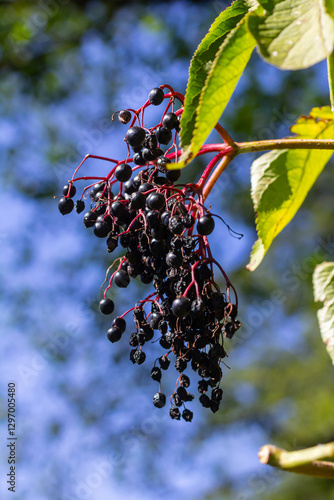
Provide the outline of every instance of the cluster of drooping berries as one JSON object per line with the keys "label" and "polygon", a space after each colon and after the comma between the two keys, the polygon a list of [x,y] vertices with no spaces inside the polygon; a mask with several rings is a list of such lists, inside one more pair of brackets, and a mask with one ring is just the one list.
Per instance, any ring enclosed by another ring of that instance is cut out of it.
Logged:
{"label": "cluster of drooping berries", "polygon": [[[183,97],[166,84],[151,91],[145,104],[137,110],[127,109],[118,112],[118,118],[124,124],[130,124],[125,136],[128,152],[126,158],[120,161],[88,154],[76,170],[72,178],[64,188],[57,208],[64,216],[74,209],[78,213],[84,212],[85,204],[84,198],[90,197],[90,206],[83,219],[85,227],[92,228],[96,237],[106,239],[107,249],[111,254],[119,245],[125,249],[125,255],[115,260],[108,270],[104,296],[99,305],[100,311],[108,316],[114,312],[114,303],[107,295],[112,283],[120,288],[127,288],[131,279],[138,279],[145,284],[151,284],[153,291],[133,308],[113,320],[107,336],[111,343],[119,341],[124,335],[126,328],[125,316],[132,310],[136,329],[127,336],[131,347],[130,360],[140,366],[146,359],[144,348],[155,336],[164,351],[156,361],[151,371],[151,378],[160,384],[152,403],[159,408],[165,406],[166,398],[161,385],[162,373],[173,363],[177,373],[176,387],[170,398],[170,415],[172,419],[191,421],[194,414],[184,405],[195,397],[188,390],[190,379],[184,372],[190,367],[199,375],[198,387],[200,403],[214,412],[218,410],[223,392],[220,386],[222,377],[221,362],[226,355],[223,345],[224,337],[231,338],[241,324],[237,319],[237,299],[235,291],[222,267],[212,256],[207,236],[213,232],[215,225],[213,216],[204,206],[201,190],[194,184],[176,184],[180,177],[180,170],[170,169],[177,160],[180,153],[176,142],[182,113]],[[105,177],[75,177],[87,158],[103,159],[115,164]],[[167,105],[158,124],[148,129],[144,124],[144,112],[147,107],[160,105],[167,100]],[[222,293],[214,279],[213,267],[220,269],[226,282],[226,287]],[[75,182],[80,180],[92,181],[84,189],[80,198],[74,203],[73,198],[76,193]],[[231,288],[236,298],[233,304],[230,299]],[[176,110],[176,100],[182,104]]]}

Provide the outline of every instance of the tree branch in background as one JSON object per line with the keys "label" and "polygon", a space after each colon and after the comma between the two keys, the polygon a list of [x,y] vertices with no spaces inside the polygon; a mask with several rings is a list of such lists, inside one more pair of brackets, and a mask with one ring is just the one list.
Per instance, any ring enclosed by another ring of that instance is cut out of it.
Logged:
{"label": "tree branch in background", "polygon": [[328,461],[323,461],[324,458],[334,458],[334,442],[324,444],[320,444],[314,447],[304,449],[290,452],[272,445],[266,445],[261,448],[258,454],[260,460],[263,464],[267,464],[285,471],[298,473],[320,478],[330,479],[334,480],[334,462]]}

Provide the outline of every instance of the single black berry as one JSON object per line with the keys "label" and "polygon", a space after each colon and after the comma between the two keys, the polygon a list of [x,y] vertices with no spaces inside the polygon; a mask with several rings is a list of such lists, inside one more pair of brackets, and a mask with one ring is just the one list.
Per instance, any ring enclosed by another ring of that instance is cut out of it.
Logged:
{"label": "single black berry", "polygon": [[72,199],[71,198],[61,197],[58,203],[58,208],[59,212],[63,215],[67,215],[68,214],[72,211],[74,207],[74,203]]}
{"label": "single black berry", "polygon": [[165,145],[166,145],[171,141],[172,137],[172,132],[168,129],[165,127],[159,127],[156,131],[156,137],[159,143]]}
{"label": "single black berry", "polygon": [[125,182],[129,180],[131,178],[132,174],[132,169],[130,165],[126,163],[122,163],[118,165],[115,170],[115,176],[117,180],[121,182]]}
{"label": "single black berry", "polygon": [[144,194],[140,192],[136,192],[131,195],[130,207],[132,210],[136,210],[143,209],[145,206],[146,202],[146,198]]}
{"label": "single black berry", "polygon": [[165,174],[167,171],[167,165],[172,162],[171,161],[169,158],[163,156],[159,158],[158,157],[157,164],[157,169],[161,172]]}
{"label": "single black berry", "polygon": [[166,370],[167,370],[170,364],[170,359],[165,355],[164,355],[159,358],[159,362],[161,369]]}
{"label": "single black berry", "polygon": [[126,124],[131,120],[131,112],[127,110],[120,110],[118,114],[118,118],[121,123]]}
{"label": "single black berry", "polygon": [[171,112],[167,112],[163,118],[162,123],[163,126],[170,130],[175,129],[178,125],[179,124],[177,116],[173,113]]}
{"label": "single black berry", "polygon": [[190,312],[191,304],[190,300],[186,297],[181,296],[175,299],[172,304],[172,310],[173,314],[177,317],[182,318],[186,317],[189,313]]}
{"label": "single black berry", "polygon": [[185,409],[182,413],[182,418],[186,421],[191,422],[193,417],[193,411],[192,413],[189,409]]}
{"label": "single black berry", "polygon": [[95,223],[97,218],[97,214],[91,210],[84,215],[83,221],[86,228],[93,227]]}
{"label": "single black berry", "polygon": [[173,170],[168,170],[166,174],[166,178],[170,181],[172,182],[176,182],[180,177],[181,176],[181,172],[179,169],[175,169]]}
{"label": "single black berry", "polygon": [[110,231],[110,227],[107,221],[101,220],[103,221],[97,221],[94,225],[94,233],[96,237],[102,238],[106,237]]}
{"label": "single black berry", "polygon": [[166,403],[166,396],[162,393],[156,393],[153,398],[153,403],[155,407],[160,408],[164,407]]}
{"label": "single black berry", "polygon": [[184,229],[184,225],[181,217],[179,216],[174,216],[170,218],[168,226],[171,232],[176,235],[181,235]]}
{"label": "single black berry", "polygon": [[147,161],[143,156],[141,152],[136,152],[133,157],[133,161],[136,165],[143,166],[147,163]]}
{"label": "single black berry", "polygon": [[105,298],[101,300],[99,304],[99,308],[101,312],[102,313],[107,315],[110,314],[114,311],[114,303],[111,299],[107,298]]}
{"label": "single black berry", "polygon": [[146,135],[146,133],[144,129],[138,126],[134,126],[129,128],[126,134],[126,140],[130,146],[134,147],[141,146],[143,143],[145,139]]}
{"label": "single black berry", "polygon": [[139,365],[143,363],[145,363],[144,362],[146,358],[146,354],[141,350],[137,350],[133,355],[133,359],[135,363]]}
{"label": "single black berry", "polygon": [[166,257],[166,262],[169,267],[173,267],[177,268],[178,267],[182,264],[183,260],[182,253],[177,251],[173,252],[172,251],[168,253]]}
{"label": "single black berry", "polygon": [[208,389],[208,382],[203,379],[204,380],[199,380],[198,385],[198,391],[201,393],[203,393],[207,391]]}
{"label": "single black berry", "polygon": [[121,333],[125,333],[124,332],[126,328],[126,321],[123,319],[125,318],[117,317],[112,321],[112,326],[116,326],[120,329]]}
{"label": "single black berry", "polygon": [[158,88],[153,88],[150,92],[148,98],[149,102],[153,105],[158,105],[162,103],[164,99],[164,93],[162,89]]}
{"label": "single black berry", "polygon": [[108,340],[113,343],[118,341],[121,339],[122,333],[120,329],[116,326],[114,326],[108,330],[107,335]]}
{"label": "single black berry", "polygon": [[130,279],[127,273],[123,270],[120,270],[116,272],[114,276],[114,281],[116,285],[117,286],[121,288],[125,288],[129,285],[130,281]]}
{"label": "single black berry", "polygon": [[165,205],[165,197],[161,194],[156,192],[152,192],[154,193],[149,194],[146,200],[147,207],[151,209],[152,210],[158,210],[162,209]]}
{"label": "single black berry", "polygon": [[184,374],[182,374],[180,380],[180,384],[181,386],[186,388],[189,387],[190,383],[190,380],[188,376]]}
{"label": "single black berry", "polygon": [[160,368],[154,367],[153,367],[151,371],[151,375],[152,379],[158,382],[160,382],[162,377],[162,374]]}
{"label": "single black berry", "polygon": [[84,201],[79,199],[79,200],[76,201],[74,207],[77,214],[81,213],[85,208],[85,204]]}
{"label": "single black berry", "polygon": [[75,196],[76,192],[76,188],[74,184],[72,183],[70,184],[66,184],[63,188],[62,192],[65,197],[73,198]]}
{"label": "single black berry", "polygon": [[214,218],[210,215],[205,215],[201,217],[200,217],[197,223],[197,230],[198,234],[203,235],[208,235],[212,233],[214,229],[215,225]]}
{"label": "single black berry", "polygon": [[210,399],[206,394],[202,394],[199,399],[199,400],[203,407],[208,408],[210,408],[211,404],[211,400]]}
{"label": "single black berry", "polygon": [[169,414],[171,418],[176,420],[180,420],[181,416],[180,410],[179,409],[174,407],[175,408],[171,408]]}

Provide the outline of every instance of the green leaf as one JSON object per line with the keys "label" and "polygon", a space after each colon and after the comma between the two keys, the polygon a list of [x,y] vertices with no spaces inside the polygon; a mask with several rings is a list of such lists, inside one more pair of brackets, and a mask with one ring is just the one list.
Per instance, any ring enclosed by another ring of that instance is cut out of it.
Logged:
{"label": "green leaf", "polygon": [[[263,155],[253,162],[251,169],[251,193],[255,210],[258,239],[253,248],[250,261],[247,268],[252,271],[258,267],[274,239],[292,219],[302,204],[309,191],[329,160],[332,154],[331,150],[306,149],[273,150]],[[334,115],[328,106],[323,108],[314,108],[309,116],[301,116],[295,125],[291,127],[291,131],[298,134],[298,139],[334,139]]]}
{"label": "green leaf", "polygon": [[334,18],[334,0],[325,0],[325,8],[328,14],[331,15],[332,18]]}
{"label": "green leaf", "polygon": [[248,25],[250,31],[257,41],[260,52],[268,62],[282,69],[296,70],[306,68],[315,64],[329,56],[332,52],[334,47],[334,21],[330,14],[333,13],[333,0],[286,0],[259,0],[261,7],[249,16]]}
{"label": "green leaf", "polygon": [[323,262],[316,267],[313,276],[314,295],[315,301],[323,301],[324,307],[318,311],[318,319],[322,338],[333,363],[334,364],[334,262]]}
{"label": "green leaf", "polygon": [[182,115],[181,128],[181,142],[184,146],[190,144],[194,128],[196,111],[199,103],[200,95],[208,75],[210,68],[221,45],[230,31],[235,28],[238,23],[248,11],[248,7],[245,1],[237,0],[230,7],[226,9],[216,18],[209,31],[198,47],[191,61],[189,72],[189,77],[185,99],[184,111]]}
{"label": "green leaf", "polygon": [[[208,75],[200,96],[192,131],[191,130],[191,140],[188,145],[184,143],[184,151],[178,163],[174,168],[182,168],[196,155],[221,116],[248,62],[255,45],[255,41],[246,28],[246,21],[247,14],[228,35],[220,47],[217,53]],[[187,139],[190,136],[187,132]]]}
{"label": "green leaf", "polygon": [[332,111],[334,111],[334,52],[332,52],[332,54],[328,57],[327,62],[328,79],[329,87],[329,91],[331,106]]}

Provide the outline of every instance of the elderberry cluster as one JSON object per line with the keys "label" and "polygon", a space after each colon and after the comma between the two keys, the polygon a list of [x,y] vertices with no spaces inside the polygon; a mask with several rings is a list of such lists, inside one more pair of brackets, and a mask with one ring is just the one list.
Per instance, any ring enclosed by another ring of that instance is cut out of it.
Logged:
{"label": "elderberry cluster", "polygon": [[[235,291],[222,267],[212,256],[207,237],[213,232],[215,225],[213,215],[204,207],[201,191],[193,184],[176,184],[180,177],[180,170],[170,169],[177,160],[179,154],[177,140],[182,112],[183,97],[166,84],[151,91],[145,104],[138,110],[129,109],[118,112],[119,122],[130,125],[125,136],[128,152],[127,157],[120,161],[87,154],[64,189],[57,207],[64,216],[74,209],[78,214],[85,210],[85,198],[90,197],[89,210],[84,214],[83,221],[86,228],[92,228],[96,237],[105,238],[108,252],[113,253],[119,245],[125,249],[125,255],[115,260],[111,266],[112,272],[99,305],[101,313],[109,316],[114,310],[114,302],[106,295],[113,283],[120,288],[126,288],[132,279],[138,279],[146,285],[152,284],[154,291],[124,314],[114,318],[107,333],[108,340],[113,343],[122,339],[126,329],[125,316],[132,310],[136,329],[127,337],[131,347],[130,360],[135,364],[141,365],[147,358],[143,347],[156,338],[164,352],[155,362],[151,372],[152,379],[160,384],[152,403],[159,408],[165,406],[166,396],[162,390],[162,374],[173,363],[177,373],[176,387],[170,398],[170,415],[172,419],[191,421],[194,414],[185,405],[195,398],[189,391],[190,379],[184,372],[190,368],[199,375],[198,388],[200,404],[216,413],[219,408],[223,392],[220,386],[222,377],[221,362],[226,355],[223,345],[224,337],[231,338],[240,326],[237,316],[237,299]],[[105,177],[75,177],[84,162],[89,157],[106,160],[115,164]],[[149,105],[158,106],[166,100],[167,105],[158,124],[148,129],[144,124],[144,111]],[[85,187],[80,198],[74,203],[73,199],[76,194],[75,182],[81,180],[97,180]],[[226,289],[222,292],[214,279],[213,266],[222,272],[226,282]],[[235,303],[230,300],[231,287],[235,295]],[[176,110],[176,99],[181,102],[181,107]]]}

